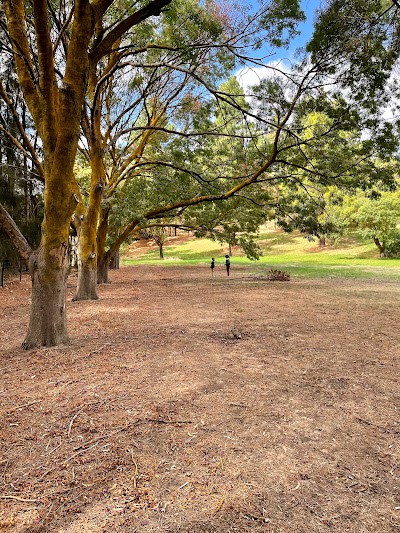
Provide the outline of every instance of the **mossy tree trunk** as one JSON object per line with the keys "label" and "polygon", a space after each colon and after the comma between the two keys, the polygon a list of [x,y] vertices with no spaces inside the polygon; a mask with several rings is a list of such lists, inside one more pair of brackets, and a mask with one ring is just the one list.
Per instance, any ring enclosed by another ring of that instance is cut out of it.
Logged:
{"label": "mossy tree trunk", "polygon": [[77,291],[74,300],[94,300],[98,299],[97,290],[97,258],[98,254],[97,250],[96,239],[97,228],[104,184],[104,175],[102,151],[97,142],[92,148],[92,185],[90,189],[88,207],[81,223],[79,235],[78,262],[78,276]]}
{"label": "mossy tree trunk", "polygon": [[93,12],[88,0],[77,0],[74,10],[74,18],[63,79],[59,88],[56,77],[47,2],[43,0],[33,0],[33,22],[37,48],[38,78],[35,77],[34,60],[31,55],[32,50],[27,33],[25,6],[23,0],[6,0],[4,4],[8,30],[14,51],[14,58],[20,86],[42,141],[44,156],[44,219],[42,225],[42,237],[39,249],[30,256],[30,268],[32,279],[32,298],[31,313],[27,336],[23,344],[24,348],[55,345],[68,342],[66,315],[66,280],[68,268],[67,249],[70,221],[78,201],[74,191],[73,169],[77,146],[81,113],[86,86],[86,75],[88,64],[88,47],[93,28]]}
{"label": "mossy tree trunk", "polygon": [[[67,246],[71,219],[79,201],[76,191],[77,185],[73,171],[78,142],[84,100],[90,76],[102,58],[111,53],[113,46],[130,29],[150,17],[158,14],[173,0],[152,0],[143,8],[132,11],[105,32],[102,24],[103,16],[112,4],[114,0],[75,0],[69,19],[69,26],[61,29],[51,23],[57,15],[53,11],[50,18],[47,0],[34,0],[29,4],[21,0],[4,0],[3,5],[9,39],[14,53],[14,61],[20,87],[41,140],[43,152],[43,166],[39,163],[45,183],[44,200],[44,214],[41,243],[37,251],[30,255],[30,267],[33,285],[30,323],[23,347],[28,348],[68,343],[66,311]],[[56,65],[54,61],[62,56],[61,48],[66,56]],[[62,72],[62,80],[57,78]],[[30,5],[26,12],[25,5]],[[58,38],[54,38],[59,30]]]}
{"label": "mossy tree trunk", "polygon": [[107,208],[103,209],[101,213],[100,221],[97,232],[97,249],[98,253],[97,268],[97,284],[105,284],[109,283],[108,274],[109,260],[109,256],[106,249],[106,242],[108,230],[108,226],[109,214],[110,210],[108,206]]}
{"label": "mossy tree trunk", "polygon": [[27,335],[22,345],[26,349],[43,346],[52,346],[69,343],[66,318],[66,284],[68,259],[67,252],[67,246],[60,245],[58,250],[52,249],[51,253],[46,253],[45,247],[41,247],[31,255],[29,266],[32,280],[32,299],[30,321]]}

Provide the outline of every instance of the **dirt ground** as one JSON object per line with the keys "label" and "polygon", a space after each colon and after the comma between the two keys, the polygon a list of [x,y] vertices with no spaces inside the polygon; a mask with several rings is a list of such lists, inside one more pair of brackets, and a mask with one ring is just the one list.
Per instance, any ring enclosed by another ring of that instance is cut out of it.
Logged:
{"label": "dirt ground", "polygon": [[20,347],[28,324],[30,285],[27,277],[0,290],[1,369],[0,396],[0,532],[214,533],[243,532],[391,532],[400,530],[400,413],[399,364],[400,285],[388,281],[313,280],[293,279],[288,282],[272,282],[252,277],[251,271],[234,266],[229,280],[220,269],[212,279],[208,266],[184,268],[166,267],[127,267],[111,273],[112,284],[100,287],[101,300],[93,302],[71,302],[76,278],[69,279],[68,319],[72,345],[24,352]]}

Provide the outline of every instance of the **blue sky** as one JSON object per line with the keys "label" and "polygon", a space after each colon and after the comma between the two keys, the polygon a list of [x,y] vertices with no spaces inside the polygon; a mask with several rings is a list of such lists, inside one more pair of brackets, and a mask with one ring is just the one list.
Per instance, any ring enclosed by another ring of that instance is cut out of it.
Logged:
{"label": "blue sky", "polygon": [[[290,63],[294,62],[296,50],[305,46],[312,35],[314,18],[316,11],[320,6],[321,0],[302,0],[301,5],[307,19],[298,26],[300,34],[292,40],[288,49],[279,49],[266,61],[276,63],[280,62],[282,67],[290,68]],[[253,67],[245,72],[241,69],[237,75],[242,86],[252,85],[258,82],[260,78],[264,77],[266,71],[261,67]],[[256,10],[259,6],[259,2],[256,0],[250,0]],[[257,55],[260,57],[269,53],[261,49]]]}
{"label": "blue sky", "polygon": [[301,4],[304,12],[307,18],[305,22],[300,24],[298,29],[301,31],[301,34],[293,40],[291,47],[292,51],[296,48],[304,46],[310,38],[312,34],[314,17],[316,11],[320,4],[320,0],[302,0]]}

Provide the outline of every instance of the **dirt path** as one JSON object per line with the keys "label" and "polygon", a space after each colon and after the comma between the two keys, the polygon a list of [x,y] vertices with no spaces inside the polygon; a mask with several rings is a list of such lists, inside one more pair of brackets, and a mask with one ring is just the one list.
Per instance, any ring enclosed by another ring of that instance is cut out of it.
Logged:
{"label": "dirt path", "polygon": [[[246,269],[234,269],[229,280],[220,273],[212,280],[208,267],[164,268],[142,266],[125,268],[111,273],[112,284],[100,287],[101,300],[94,302],[68,302],[72,346],[23,352],[19,347],[28,324],[29,279],[15,283],[0,292],[1,365],[0,402],[0,532],[120,532],[217,533],[240,532],[388,532],[400,530],[400,423],[399,355],[400,287],[391,282],[341,280],[269,282],[252,279]],[[70,296],[75,281],[70,279]]]}

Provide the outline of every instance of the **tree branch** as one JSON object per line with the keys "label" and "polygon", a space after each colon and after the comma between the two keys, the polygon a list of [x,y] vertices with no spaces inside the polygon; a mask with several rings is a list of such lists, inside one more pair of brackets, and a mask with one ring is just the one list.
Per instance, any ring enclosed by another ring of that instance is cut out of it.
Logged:
{"label": "tree branch", "polygon": [[14,106],[8,96],[5,90],[1,80],[0,81],[0,95],[3,99],[10,111],[14,121],[22,137],[26,147],[27,151],[5,128],[1,128],[18,148],[19,148],[26,153],[28,152],[28,155],[34,163],[38,171],[41,180],[44,181],[44,170],[39,159],[37,154],[29,139],[26,134],[25,130],[19,119],[19,115],[16,110]]}
{"label": "tree branch", "polygon": [[[156,16],[160,15],[164,7],[170,4],[173,0],[153,0],[146,6],[132,14],[122,21],[114,28],[106,34],[104,38],[98,43],[96,43],[90,54],[90,62],[96,64],[101,58],[110,53],[115,42],[119,39],[134,26],[152,16]],[[101,5],[100,14],[106,4],[107,3],[101,2],[97,5]]]}
{"label": "tree branch", "polygon": [[39,103],[39,95],[37,89],[35,76],[30,54],[30,48],[27,36],[25,21],[25,9],[23,0],[4,0],[4,6],[7,22],[8,33],[11,41],[14,55],[15,64],[19,80],[27,105],[34,120],[39,128],[41,124],[41,111]]}
{"label": "tree branch", "polygon": [[24,237],[20,231],[18,227],[12,218],[0,202],[0,225],[8,235],[10,239],[20,254],[22,258],[28,261],[33,251],[29,244]]}

